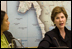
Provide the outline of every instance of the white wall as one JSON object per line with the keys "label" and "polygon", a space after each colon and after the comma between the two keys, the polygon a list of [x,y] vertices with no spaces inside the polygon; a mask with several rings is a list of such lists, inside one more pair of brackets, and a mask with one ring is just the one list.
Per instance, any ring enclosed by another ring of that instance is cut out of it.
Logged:
{"label": "white wall", "polygon": [[1,10],[6,11],[6,1],[1,1]]}

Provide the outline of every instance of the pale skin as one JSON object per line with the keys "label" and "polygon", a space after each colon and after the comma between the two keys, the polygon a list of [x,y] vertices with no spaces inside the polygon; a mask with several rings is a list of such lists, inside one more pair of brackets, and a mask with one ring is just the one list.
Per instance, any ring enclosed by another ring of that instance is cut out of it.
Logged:
{"label": "pale skin", "polygon": [[65,32],[64,27],[66,23],[66,19],[65,15],[61,12],[62,13],[57,14],[54,20],[54,22],[58,28],[63,39],[65,39],[65,34],[66,36]]}
{"label": "pale skin", "polygon": [[8,20],[8,16],[9,15],[5,14],[3,21],[1,25],[1,35],[2,35],[4,31],[9,30],[9,26],[10,22]]}

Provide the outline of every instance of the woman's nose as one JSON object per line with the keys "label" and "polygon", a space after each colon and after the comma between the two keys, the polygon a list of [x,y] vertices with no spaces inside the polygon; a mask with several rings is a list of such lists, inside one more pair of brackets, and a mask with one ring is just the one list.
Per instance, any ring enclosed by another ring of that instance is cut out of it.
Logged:
{"label": "woman's nose", "polygon": [[10,24],[9,20],[8,23]]}
{"label": "woman's nose", "polygon": [[62,21],[62,18],[60,18],[59,21]]}

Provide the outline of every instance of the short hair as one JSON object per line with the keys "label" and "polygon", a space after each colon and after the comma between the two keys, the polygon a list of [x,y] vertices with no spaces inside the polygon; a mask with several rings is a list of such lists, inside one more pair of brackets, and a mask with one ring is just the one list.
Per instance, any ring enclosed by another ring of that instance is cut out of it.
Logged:
{"label": "short hair", "polygon": [[1,10],[1,25],[3,22],[3,20],[6,12]]}
{"label": "short hair", "polygon": [[52,10],[51,17],[52,22],[54,22],[54,20],[57,14],[58,14],[62,12],[65,16],[67,21],[68,15],[64,7],[57,6]]}

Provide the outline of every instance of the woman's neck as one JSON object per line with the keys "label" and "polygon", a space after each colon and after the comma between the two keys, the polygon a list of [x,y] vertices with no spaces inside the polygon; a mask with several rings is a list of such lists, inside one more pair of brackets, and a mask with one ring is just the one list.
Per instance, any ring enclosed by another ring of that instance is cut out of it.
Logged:
{"label": "woman's neck", "polygon": [[1,35],[3,35],[3,31],[1,29]]}
{"label": "woman's neck", "polygon": [[64,32],[64,28],[60,28],[59,30],[60,32]]}
{"label": "woman's neck", "polygon": [[63,38],[64,40],[65,38],[65,32],[64,28],[61,28],[60,30],[59,28],[60,34]]}

